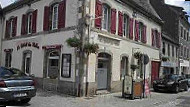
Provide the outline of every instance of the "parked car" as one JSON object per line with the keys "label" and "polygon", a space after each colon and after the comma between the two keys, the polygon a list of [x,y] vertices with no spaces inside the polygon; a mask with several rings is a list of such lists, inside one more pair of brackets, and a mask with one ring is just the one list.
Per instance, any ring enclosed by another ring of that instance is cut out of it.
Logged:
{"label": "parked car", "polygon": [[35,81],[34,81],[33,77],[28,76],[23,72],[18,69],[14,68],[10,68],[0,67],[0,102],[13,101],[18,101],[22,103],[28,103],[31,99],[33,97],[36,95]]}
{"label": "parked car", "polygon": [[188,86],[190,87],[190,74],[186,74],[185,76],[188,82]]}
{"label": "parked car", "polygon": [[183,90],[187,91],[188,89],[188,83],[187,79],[183,76],[175,75],[165,75],[163,76],[158,80],[153,81],[153,87],[154,91],[170,91],[178,93],[178,92]]}

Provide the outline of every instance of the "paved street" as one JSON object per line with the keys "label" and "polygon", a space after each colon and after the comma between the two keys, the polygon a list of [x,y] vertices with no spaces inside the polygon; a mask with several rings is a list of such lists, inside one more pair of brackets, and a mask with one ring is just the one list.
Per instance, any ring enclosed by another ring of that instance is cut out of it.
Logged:
{"label": "paved street", "polygon": [[104,95],[100,95],[89,98],[77,98],[70,96],[63,95],[59,95],[55,93],[49,93],[41,91],[38,91],[37,96],[32,99],[29,103],[29,104],[22,105],[20,104],[11,104],[7,107],[15,106],[20,107],[125,107],[123,106],[128,107],[189,107],[190,101],[190,91],[186,92],[182,92],[177,94],[171,93],[158,93],[152,92],[151,94],[151,98],[149,97],[144,99],[140,99],[132,100],[121,98],[121,93],[117,93]]}

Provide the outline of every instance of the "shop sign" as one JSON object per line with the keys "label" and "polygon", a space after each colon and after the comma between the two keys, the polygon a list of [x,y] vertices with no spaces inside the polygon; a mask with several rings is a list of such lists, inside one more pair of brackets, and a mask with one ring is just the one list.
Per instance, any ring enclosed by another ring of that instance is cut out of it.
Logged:
{"label": "shop sign", "polygon": [[17,51],[25,47],[33,47],[39,49],[39,44],[35,42],[26,42],[22,43],[18,45],[17,46]]}

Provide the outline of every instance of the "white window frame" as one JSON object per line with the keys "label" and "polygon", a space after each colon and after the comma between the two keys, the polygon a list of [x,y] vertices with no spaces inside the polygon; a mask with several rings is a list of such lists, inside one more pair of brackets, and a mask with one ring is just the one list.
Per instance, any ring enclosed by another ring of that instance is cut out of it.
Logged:
{"label": "white window frame", "polygon": [[[52,30],[57,29],[58,29],[58,13],[59,15],[58,10],[59,4],[55,4],[52,8]],[[55,8],[56,10],[57,13],[55,13]],[[54,25],[55,23],[55,27]]]}
{"label": "white window frame", "polygon": [[[141,22],[139,22],[139,41],[142,41],[143,32],[143,28],[144,24]],[[155,34],[156,36],[156,33]]]}
{"label": "white window frame", "polygon": [[5,67],[11,67],[12,57],[12,52],[6,52],[5,55]]}
{"label": "white window frame", "polygon": [[10,19],[10,24],[9,33],[10,37],[13,37],[13,21],[14,23],[13,19]]}
{"label": "white window frame", "polygon": [[33,17],[32,13],[29,13],[27,17],[27,33],[30,34],[32,33],[32,21]]}
{"label": "white window frame", "polygon": [[[109,31],[109,26],[110,28],[109,24],[110,25],[109,23],[110,19],[110,7],[107,5],[103,5],[103,9],[102,14],[103,12],[102,25],[102,30]],[[107,10],[106,11],[106,9],[107,9]]]}
{"label": "white window frame", "polygon": [[123,19],[123,37],[128,37],[129,33],[129,16],[126,14],[124,14]]}

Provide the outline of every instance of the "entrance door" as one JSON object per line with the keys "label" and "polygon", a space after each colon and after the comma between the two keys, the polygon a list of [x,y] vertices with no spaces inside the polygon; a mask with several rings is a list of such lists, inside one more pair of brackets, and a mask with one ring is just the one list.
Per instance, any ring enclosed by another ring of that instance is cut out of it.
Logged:
{"label": "entrance door", "polygon": [[53,78],[57,78],[59,74],[59,53],[57,52],[52,52],[49,54],[48,61],[48,77]]}
{"label": "entrance door", "polygon": [[96,87],[100,90],[107,89],[107,77],[108,73],[107,75],[108,71],[108,62],[106,61],[99,61],[98,65],[98,69],[97,76],[98,74],[97,78],[98,76],[97,81],[98,79],[97,83],[98,87]]}
{"label": "entrance door", "polygon": [[152,63],[152,68],[151,79],[151,83],[153,83],[153,81],[159,78],[159,74],[160,62],[152,61],[151,65]]}

